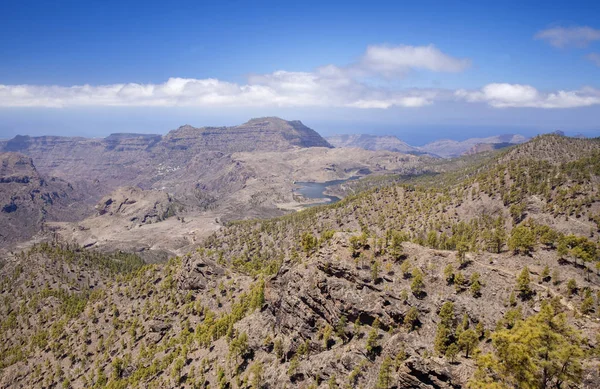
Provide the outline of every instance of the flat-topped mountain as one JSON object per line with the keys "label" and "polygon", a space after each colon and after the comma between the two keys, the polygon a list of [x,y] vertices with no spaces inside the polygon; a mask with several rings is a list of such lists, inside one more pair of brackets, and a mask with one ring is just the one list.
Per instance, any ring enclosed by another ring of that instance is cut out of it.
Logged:
{"label": "flat-topped mountain", "polygon": [[[125,185],[136,185],[146,189],[167,187],[173,192],[180,192],[201,182],[200,186],[211,189],[210,180],[227,166],[231,167],[230,155],[237,152],[273,151],[280,152],[297,148],[319,147],[332,148],[317,132],[296,121],[288,121],[274,117],[251,119],[245,124],[232,127],[207,127],[197,128],[187,125],[171,131],[164,136],[148,134],[113,134],[105,138],[95,138],[46,136],[34,137],[19,135],[7,141],[0,141],[0,152],[7,151],[19,152],[32,158],[42,174],[56,176],[77,184],[84,183],[94,202],[117,187]],[[89,188],[89,182],[97,183],[100,187]],[[226,191],[231,188],[219,188]]]}
{"label": "flat-topped mountain", "polygon": [[343,148],[356,147],[368,150],[384,150],[397,152],[418,154],[421,153],[418,149],[401,140],[395,136],[380,136],[365,134],[346,134],[344,135],[336,135],[326,138],[327,141],[336,148]]}
{"label": "flat-topped mountain", "polygon": [[163,139],[164,147],[183,150],[192,149],[202,149],[227,153],[257,151],[281,151],[295,147],[331,147],[331,145],[316,132],[298,121],[288,121],[275,117],[266,117],[253,119],[241,125],[232,127],[207,127],[197,128],[187,125],[181,127],[168,133]]}
{"label": "flat-topped mountain", "polygon": [[105,138],[94,138],[50,136],[44,136],[34,137],[18,135],[9,140],[0,141],[0,151],[8,151],[21,152],[26,154],[46,152],[63,152],[67,149],[74,152],[82,148],[96,152],[123,151],[145,151],[158,153],[166,151],[179,150],[222,152],[228,154],[236,152],[267,151],[282,151],[297,147],[333,147],[315,131],[306,126],[300,121],[288,121],[275,117],[254,118],[246,123],[231,127],[205,127],[197,128],[190,125],[185,125],[171,131],[164,136],[153,134],[119,133],[112,134]]}

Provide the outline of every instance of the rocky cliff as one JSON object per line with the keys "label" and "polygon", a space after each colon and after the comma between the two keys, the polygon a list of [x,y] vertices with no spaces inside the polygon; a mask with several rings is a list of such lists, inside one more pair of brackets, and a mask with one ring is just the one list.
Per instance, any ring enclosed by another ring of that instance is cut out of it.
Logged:
{"label": "rocky cliff", "polygon": [[167,148],[176,150],[217,151],[229,154],[236,152],[269,151],[283,151],[295,147],[331,147],[331,145],[316,132],[298,121],[288,121],[274,117],[266,117],[251,120],[241,125],[233,127],[208,127],[196,128],[186,125],[168,133],[164,138],[162,145]]}
{"label": "rocky cliff", "polygon": [[46,222],[56,220],[74,220],[84,217],[86,209],[80,194],[68,182],[55,178],[47,178],[40,175],[30,158],[18,153],[10,152],[0,154],[0,222],[0,246],[14,241],[28,239],[38,232]]}

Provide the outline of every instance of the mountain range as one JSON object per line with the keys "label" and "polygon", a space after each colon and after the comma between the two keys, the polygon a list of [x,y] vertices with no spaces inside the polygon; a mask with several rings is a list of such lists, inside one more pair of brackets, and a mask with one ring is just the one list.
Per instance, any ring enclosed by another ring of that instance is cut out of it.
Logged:
{"label": "mountain range", "polygon": [[[600,204],[600,142],[596,139],[578,139],[546,134],[514,147],[449,160],[384,151],[288,145],[275,139],[247,146],[255,151],[210,151],[189,127],[171,142],[127,135],[108,140],[70,139],[74,154],[61,153],[66,139],[32,140],[18,152],[51,153],[56,161],[43,154],[45,174],[36,168],[36,160],[13,151],[2,154],[2,212],[25,229],[31,216],[72,209],[91,196],[46,172],[85,179],[95,163],[105,163],[103,179],[87,185],[103,188],[103,183],[138,182],[134,165],[146,181],[153,178],[146,169],[157,158],[177,157],[180,169],[161,169],[154,182],[158,187],[181,180],[175,191],[123,185],[100,197],[84,220],[43,221],[44,228],[33,236],[18,235],[0,253],[0,387],[133,388],[391,388],[438,389],[533,387],[596,388],[600,379],[599,268]],[[261,212],[256,219],[222,221],[225,212],[258,209],[265,201],[286,202],[294,188],[281,183],[296,178],[325,181],[333,175],[355,175],[360,167],[362,178],[346,182],[348,195],[337,203],[293,212],[281,210],[280,217]],[[193,170],[218,168],[253,174],[231,185],[228,179],[240,177],[220,172],[213,200],[186,191],[208,176],[193,175]],[[98,155],[114,157],[118,167],[97,159]],[[199,165],[184,165],[185,159],[199,157]],[[172,180],[164,178],[183,169],[187,172]],[[128,175],[127,181],[119,177],[120,169]],[[210,162],[223,157],[222,165]]]}
{"label": "mountain range", "polygon": [[466,154],[471,154],[510,146],[522,143],[529,139],[521,135],[516,135],[510,134],[494,136],[483,138],[472,138],[462,141],[443,139],[432,142],[422,146],[412,146],[401,140],[395,136],[382,136],[362,134],[353,134],[351,135],[335,135],[326,138],[328,142],[335,147],[346,148],[358,147],[368,150],[385,150],[416,154],[428,154],[445,158],[451,158]]}

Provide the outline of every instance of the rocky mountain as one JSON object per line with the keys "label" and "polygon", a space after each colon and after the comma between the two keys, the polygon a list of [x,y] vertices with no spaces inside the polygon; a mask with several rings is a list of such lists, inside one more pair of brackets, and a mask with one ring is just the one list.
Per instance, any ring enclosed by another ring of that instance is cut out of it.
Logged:
{"label": "rocky mountain", "polygon": [[369,150],[384,150],[405,153],[418,154],[422,153],[419,149],[409,145],[395,136],[380,136],[364,134],[351,134],[349,135],[336,135],[326,138],[327,141],[336,148],[350,148],[354,147]]}
{"label": "rocky mountain", "polygon": [[331,147],[331,145],[316,132],[298,121],[287,121],[276,117],[255,118],[241,125],[233,127],[208,127],[196,128],[186,125],[168,133],[163,140],[164,147],[177,150],[216,151],[230,154],[236,152],[275,151],[283,151],[295,147]]}
{"label": "rocky mountain", "polygon": [[[228,165],[227,157],[235,152],[284,151],[299,147],[331,147],[319,134],[304,125],[299,121],[287,121],[273,117],[255,119],[236,127],[209,127],[197,128],[187,125],[171,131],[166,136],[141,134],[113,134],[103,139],[92,139],[77,137],[67,137],[45,136],[40,137],[18,136],[0,144],[0,151],[11,151],[20,152],[31,157],[42,174],[54,175],[68,180],[73,183],[94,181],[101,183],[105,194],[119,186],[128,185],[136,185],[148,189],[155,186],[157,182],[177,175],[178,170],[185,169],[190,164],[201,164],[220,170],[215,164]],[[199,178],[203,172],[195,173],[194,178]]]}
{"label": "rocky mountain", "polygon": [[0,223],[2,227],[0,231],[0,247],[16,241],[26,240],[30,238],[43,228],[46,223],[57,220],[75,220],[83,218],[86,214],[86,206],[81,194],[65,181],[53,177],[47,178],[42,176],[37,170],[33,163],[32,159],[18,153],[9,152],[0,154]]}
{"label": "rocky mountain", "polygon": [[[19,152],[31,157],[42,174],[63,178],[88,194],[94,204],[102,196],[121,186],[128,185],[138,186],[145,189],[167,189],[173,193],[187,193],[197,186],[213,194],[231,193],[243,185],[245,172],[238,172],[231,159],[232,154],[238,152],[284,152],[298,148],[321,147],[327,148],[331,147],[322,137],[299,121],[286,121],[276,117],[254,119],[237,127],[209,127],[197,128],[187,125],[170,132],[165,136],[141,134],[113,134],[103,139],[47,136],[40,137],[18,136],[0,144],[0,151],[10,151]],[[227,182],[223,182],[222,174],[228,174]]]}
{"label": "rocky mountain", "polygon": [[[90,251],[65,242],[39,243],[24,251],[1,257],[0,387],[143,388],[404,388],[427,389],[491,388],[598,388],[600,357],[600,282],[598,252],[600,229],[600,141],[548,135],[480,159],[465,157],[462,167],[438,174],[416,175],[401,183],[377,186],[329,206],[317,207],[267,220],[251,220],[228,223],[184,254],[161,264],[145,265],[137,255]],[[119,208],[133,206],[126,191],[117,200],[99,207],[108,211],[99,217],[119,216]],[[173,217],[137,228],[158,225],[177,219]]]}
{"label": "rocky mountain", "polygon": [[[425,160],[396,153],[333,149],[319,134],[297,121],[287,121],[273,117],[255,119],[236,127],[201,127],[183,126],[164,135],[116,133],[102,139],[47,136],[38,137],[20,136],[0,143],[0,150],[22,153],[33,159],[41,175],[57,177],[69,183],[83,198],[88,213],[92,213],[94,205],[103,197],[124,186],[140,188],[151,193],[166,192],[184,206],[189,220],[195,227],[192,236],[179,227],[176,236],[193,241],[206,233],[208,226],[215,228],[215,223],[205,221],[213,219],[228,220],[281,215],[302,205],[294,195],[294,181],[323,181],[345,179],[357,175],[412,172],[419,170]],[[78,244],[87,245],[92,241],[83,234],[70,234]],[[139,239],[137,233],[135,238],[125,240],[129,242]],[[118,237],[117,233],[111,233],[110,237]],[[131,228],[122,233],[131,234]],[[117,241],[111,242],[123,248]],[[98,237],[107,234],[93,234]]]}
{"label": "rocky mountain", "polygon": [[529,138],[519,135],[506,134],[484,138],[471,138],[463,141],[459,141],[444,139],[429,143],[419,148],[419,150],[446,158],[455,157],[462,155],[475,153],[479,150],[484,151],[492,150],[526,142]]}

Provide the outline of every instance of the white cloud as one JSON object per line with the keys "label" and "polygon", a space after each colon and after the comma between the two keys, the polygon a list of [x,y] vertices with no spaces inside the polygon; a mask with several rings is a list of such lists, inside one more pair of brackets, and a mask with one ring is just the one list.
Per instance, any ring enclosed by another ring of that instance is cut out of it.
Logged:
{"label": "white cloud", "polygon": [[129,84],[61,86],[19,85],[0,85],[0,107],[31,107],[114,106],[194,106],[201,107],[224,106],[249,107],[262,106],[289,107],[353,107],[362,108],[417,107],[432,104],[434,95],[431,90],[395,90],[382,88],[360,81],[362,77],[383,77],[402,76],[411,69],[422,69],[439,72],[456,72],[468,67],[469,61],[465,59],[457,59],[443,53],[433,46],[369,46],[358,63],[342,67],[331,65],[323,66],[312,72],[300,72],[278,71],[268,74],[250,76],[246,84],[238,84],[211,78],[203,79],[171,78],[160,84]]}
{"label": "white cloud", "polygon": [[544,40],[556,47],[562,48],[571,46],[580,47],[587,47],[591,42],[600,40],[600,30],[585,26],[583,27],[556,27],[540,31],[535,35],[535,39]]}
{"label": "white cloud", "polygon": [[556,108],[570,108],[588,106],[600,104],[600,90],[588,87],[572,91],[559,91],[547,93],[542,93],[535,88],[529,85],[498,83],[485,85],[481,90],[474,91],[470,91],[462,89],[455,92],[455,96],[460,99],[470,102],[484,102],[495,108],[520,107],[543,108],[549,109]]}
{"label": "white cloud", "polygon": [[593,62],[596,66],[600,67],[600,53],[591,53],[587,55],[586,58]]}
{"label": "white cloud", "polygon": [[349,107],[361,109],[387,109],[393,107],[417,108],[430,105],[438,101],[453,100],[472,102],[483,102],[497,108],[512,107],[567,108],[600,104],[600,91],[591,88],[543,93],[528,85],[495,83],[484,86],[481,90],[402,89],[378,86],[391,83],[373,81],[387,81],[391,78],[403,77],[409,71],[416,69],[438,72],[459,72],[471,65],[469,60],[452,57],[431,46],[369,46],[356,63],[346,66],[327,65],[308,72],[277,71],[269,74],[252,75],[242,84],[213,79],[169,78],[165,83],[151,84],[129,83],[125,84],[61,86],[27,85],[0,85],[0,107],[78,107],[101,106],[192,107]]}
{"label": "white cloud", "polygon": [[470,66],[471,61],[467,59],[463,59],[455,58],[443,53],[433,45],[423,46],[380,46],[374,45],[368,47],[366,52],[361,58],[357,66],[358,69],[377,74],[388,76],[402,75],[412,69],[423,69],[436,72],[459,72],[464,70]]}
{"label": "white cloud", "polygon": [[213,79],[194,79],[172,78],[161,84],[120,84],[93,86],[87,85],[66,87],[60,86],[16,85],[0,85],[0,107],[53,107],[58,108],[92,106],[209,107],[335,107],[388,108],[392,106],[409,107],[417,107],[431,104],[435,95],[432,91],[415,89],[395,91],[372,87],[347,78],[325,77],[317,73],[289,72],[279,71],[271,74],[252,76],[247,84],[242,85]]}

